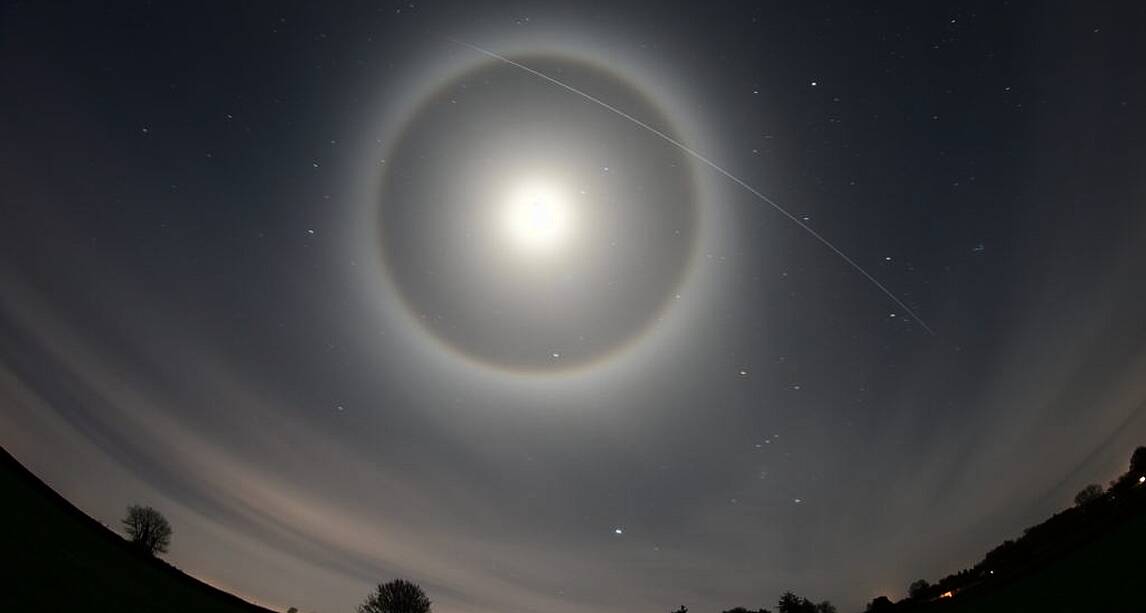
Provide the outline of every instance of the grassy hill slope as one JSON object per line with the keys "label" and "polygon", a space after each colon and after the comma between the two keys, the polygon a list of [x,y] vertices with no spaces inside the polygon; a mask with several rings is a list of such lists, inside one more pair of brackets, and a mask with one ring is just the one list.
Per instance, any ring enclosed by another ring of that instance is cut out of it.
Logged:
{"label": "grassy hill slope", "polygon": [[950,613],[1118,611],[1146,611],[1146,484],[1146,448],[1139,448],[1132,459],[1131,470],[1112,483],[1109,489],[1094,498],[1075,505],[1028,529],[1017,539],[1007,541],[990,552],[975,566],[943,579],[917,596],[879,609],[899,613]]}
{"label": "grassy hill slope", "polygon": [[912,606],[909,601],[900,602],[892,610],[897,612],[944,613],[1015,613],[1019,612],[1058,613],[1132,611],[1146,611],[1146,577],[1142,563],[1146,547],[1146,516],[1141,516],[1114,529],[1064,556],[1017,576],[969,588],[953,598],[937,600]]}
{"label": "grassy hill slope", "polygon": [[208,585],[157,559],[137,551],[119,536],[76,508],[29,472],[5,451],[0,448],[0,551],[3,555],[0,606],[1,611],[98,611],[137,612],[270,613],[266,610]]}
{"label": "grassy hill slope", "polygon": [[1146,610],[1146,578],[1142,564],[1143,555],[1146,551],[1146,517],[1139,517],[1128,524],[1120,525],[1097,541],[1087,544],[1066,557],[1055,561],[1043,568],[977,596],[971,594],[962,602],[953,602],[953,606],[943,610],[955,612],[1036,611],[1045,612],[1111,611]]}

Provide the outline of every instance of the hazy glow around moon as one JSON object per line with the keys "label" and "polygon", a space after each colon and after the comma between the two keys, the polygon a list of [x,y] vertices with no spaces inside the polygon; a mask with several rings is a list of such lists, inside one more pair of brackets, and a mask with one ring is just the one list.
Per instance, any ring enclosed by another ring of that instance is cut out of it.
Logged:
{"label": "hazy glow around moon", "polygon": [[526,255],[545,255],[561,249],[570,239],[574,231],[575,215],[567,191],[554,181],[541,178],[530,178],[515,183],[509,191],[501,216],[503,229],[513,247]]}
{"label": "hazy glow around moon", "polygon": [[[410,339],[472,364],[519,375],[580,373],[618,357],[664,325],[682,302],[685,281],[698,290],[693,274],[708,207],[701,204],[702,184],[692,160],[647,131],[533,75],[496,61],[477,61],[437,83],[433,90],[413,99],[393,124],[383,156],[374,215],[381,277],[386,281],[379,306],[393,314],[405,313]],[[575,55],[529,52],[512,57],[599,94],[670,134],[682,137],[659,103],[630,80],[599,63]]]}

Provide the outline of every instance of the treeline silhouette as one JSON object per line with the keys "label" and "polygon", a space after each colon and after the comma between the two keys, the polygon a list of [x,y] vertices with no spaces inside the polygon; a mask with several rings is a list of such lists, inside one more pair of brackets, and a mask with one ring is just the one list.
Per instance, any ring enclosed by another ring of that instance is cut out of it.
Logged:
{"label": "treeline silhouette", "polygon": [[[798,596],[791,592],[785,592],[779,599],[776,606],[776,613],[837,613],[837,609],[830,602],[826,601],[815,603],[805,598]],[[722,613],[773,613],[766,608],[752,609],[747,609],[742,606],[727,610]],[[678,609],[673,610],[669,613],[688,613],[688,608],[682,604]]]}
{"label": "treeline silhouette", "polygon": [[[1024,531],[1021,537],[1007,540],[987,553],[979,563],[932,583],[923,578],[908,585],[908,596],[897,602],[885,595],[877,597],[866,605],[866,613],[952,610],[962,603],[973,603],[977,597],[1021,579],[1134,522],[1146,519],[1146,447],[1138,447],[1131,456],[1129,470],[1104,488],[1097,484],[1086,485],[1074,498],[1075,505]],[[835,606],[826,601],[817,604],[786,591],[777,603],[775,613],[835,613]],[[737,607],[722,613],[774,613],[765,608],[752,609]],[[1047,600],[1053,600],[1064,586],[1046,585],[1044,593]],[[1135,553],[1132,561],[1112,561],[1116,566],[1138,565],[1144,553]],[[1096,601],[1090,611],[1107,610]],[[1053,610],[1033,605],[1022,610]],[[1145,595],[1134,602],[1146,603],[1146,588],[1141,588]],[[672,613],[687,613],[688,609],[683,606]],[[1146,586],[1146,578],[1141,578],[1141,585]],[[978,610],[973,604],[969,610]]]}
{"label": "treeline silhouette", "polygon": [[[869,612],[892,611],[897,612],[918,611],[949,607],[963,600],[969,600],[1019,580],[1050,564],[1068,557],[1079,549],[1146,517],[1146,447],[1138,447],[1132,454],[1128,471],[1112,481],[1105,490],[1100,484],[1086,485],[1074,498],[1074,506],[1055,514],[1044,522],[1028,528],[1017,539],[1009,539],[988,552],[981,561],[971,567],[945,577],[934,583],[921,579],[909,585],[907,597],[897,603],[882,595],[867,606]],[[1053,600],[1063,586],[1045,585],[1046,600]],[[1136,553],[1132,563],[1138,564],[1143,553]],[[1114,567],[1118,567],[1120,561],[1106,560]],[[1146,598],[1138,598],[1136,602],[1143,603]]]}
{"label": "treeline silhouette", "polygon": [[[797,595],[789,591],[782,594],[779,599],[776,606],[776,613],[837,613],[836,607],[827,600],[815,603],[808,599]],[[765,608],[753,610],[742,607],[737,607],[726,611],[722,613],[773,613]]]}

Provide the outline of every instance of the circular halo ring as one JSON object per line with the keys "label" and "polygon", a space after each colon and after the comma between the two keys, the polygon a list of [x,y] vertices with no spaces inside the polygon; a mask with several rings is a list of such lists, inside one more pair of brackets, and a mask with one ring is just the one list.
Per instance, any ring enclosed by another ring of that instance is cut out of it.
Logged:
{"label": "circular halo ring", "polygon": [[[682,156],[683,168],[687,174],[688,198],[693,218],[692,236],[674,285],[666,292],[655,311],[650,313],[636,329],[619,342],[582,360],[561,362],[544,366],[532,367],[489,360],[452,342],[424,323],[396,278],[387,257],[380,230],[382,207],[378,197],[389,173],[386,163],[401,142],[410,125],[424,107],[458,81],[475,72],[499,65],[498,59],[475,58],[471,61],[463,62],[421,93],[407,97],[407,102],[384,124],[395,126],[383,149],[383,171],[377,175],[375,198],[369,223],[376,235],[375,251],[388,293],[400,303],[403,322],[422,331],[418,337],[429,341],[440,351],[466,364],[483,370],[518,376],[550,378],[586,374],[612,362],[655,334],[659,322],[663,321],[674,303],[694,279],[701,251],[700,244],[706,233],[708,207],[702,197],[697,162],[690,156]],[[647,93],[645,87],[601,62],[567,50],[541,51],[516,50],[511,57],[544,57],[585,66],[626,85],[654,110],[665,123],[665,131],[671,134],[680,133],[670,114]]]}

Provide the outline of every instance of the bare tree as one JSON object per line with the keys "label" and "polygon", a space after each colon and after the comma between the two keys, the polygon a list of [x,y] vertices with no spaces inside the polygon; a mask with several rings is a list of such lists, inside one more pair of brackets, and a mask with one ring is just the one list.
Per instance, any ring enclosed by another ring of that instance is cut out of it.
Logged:
{"label": "bare tree", "polygon": [[401,579],[396,579],[387,583],[378,585],[376,591],[370,594],[365,601],[357,609],[358,613],[430,613],[431,602],[421,587],[414,583]]}
{"label": "bare tree", "polygon": [[160,512],[148,506],[130,505],[127,509],[127,514],[122,523],[130,541],[151,555],[166,552],[171,540],[172,529],[168,521]]}

